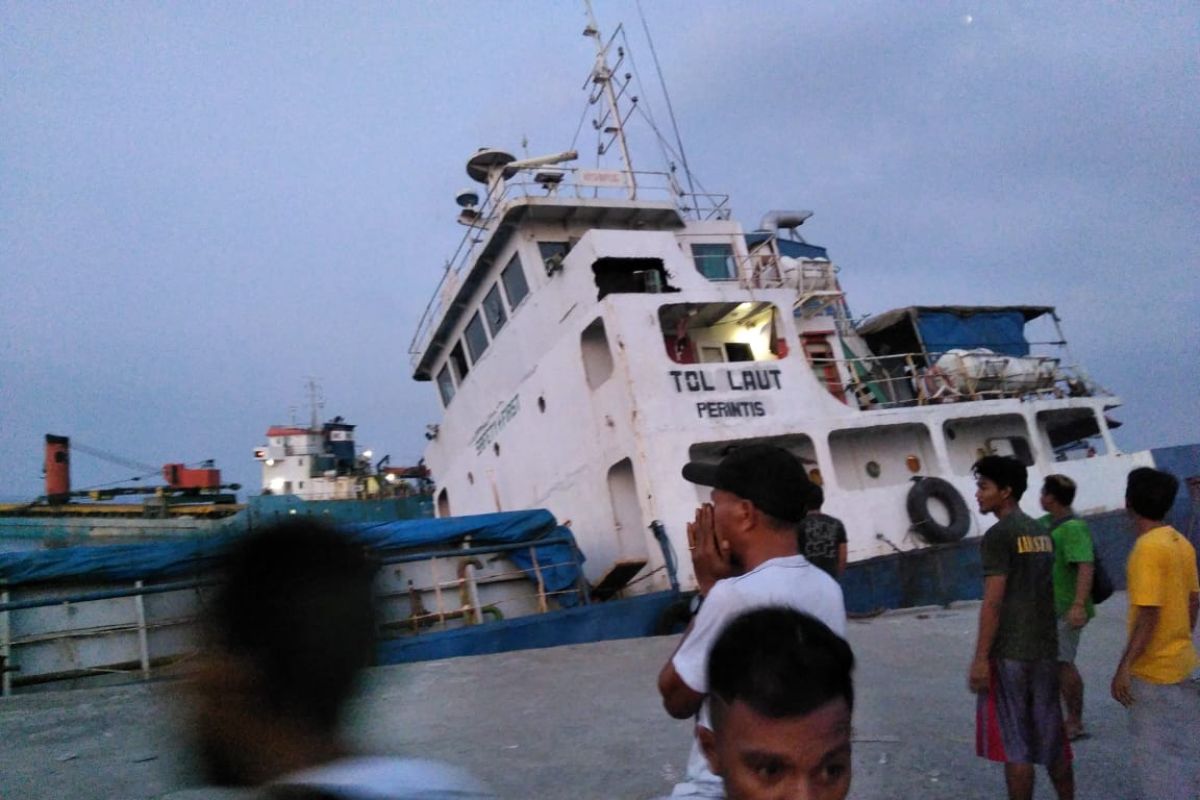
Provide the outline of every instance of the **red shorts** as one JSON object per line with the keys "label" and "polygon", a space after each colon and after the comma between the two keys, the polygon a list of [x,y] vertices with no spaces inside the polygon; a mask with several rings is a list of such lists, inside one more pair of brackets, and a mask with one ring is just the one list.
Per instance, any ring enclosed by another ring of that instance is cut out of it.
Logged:
{"label": "red shorts", "polygon": [[1062,758],[1071,759],[1072,753],[1065,733],[1059,695],[1058,664],[1053,660],[1026,661],[1007,659],[991,659],[990,664],[990,684],[988,692],[977,695],[976,743],[978,755],[990,760],[1008,763],[1058,764]]}

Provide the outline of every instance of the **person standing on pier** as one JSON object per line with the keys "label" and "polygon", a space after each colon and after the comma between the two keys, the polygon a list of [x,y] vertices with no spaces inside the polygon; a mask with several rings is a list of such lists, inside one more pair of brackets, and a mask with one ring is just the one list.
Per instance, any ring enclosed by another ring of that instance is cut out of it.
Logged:
{"label": "person standing on pier", "polygon": [[[833,579],[798,553],[797,525],[804,517],[811,484],[799,460],[786,450],[770,445],[751,445],[735,449],[718,464],[690,462],[683,469],[683,477],[690,482],[712,488],[711,503],[701,504],[688,528],[689,546],[701,604],[675,652],[659,672],[658,685],[665,710],[676,719],[696,718],[696,731],[711,730],[706,699],[709,693],[708,658],[714,643],[729,621],[747,611],[767,606],[784,606],[813,615],[841,637],[845,634],[846,615],[841,588]],[[684,781],[675,787],[672,797],[726,797],[721,778],[714,774],[695,736]]]}
{"label": "person standing on pier", "polygon": [[1075,661],[1082,630],[1095,613],[1091,597],[1094,568],[1094,556],[1092,536],[1088,524],[1074,514],[1072,506],[1076,493],[1076,483],[1067,476],[1054,474],[1045,478],[1040,497],[1041,508],[1048,513],[1038,520],[1051,534],[1054,546],[1054,561],[1053,576],[1055,612],[1057,616],[1058,653],[1060,685],[1065,711],[1065,723],[1068,740],[1076,740],[1086,735],[1082,723],[1084,685]]}
{"label": "person standing on pier", "polygon": [[1127,478],[1126,505],[1137,538],[1127,562],[1127,589],[1129,605],[1128,640],[1111,684],[1111,695],[1128,709],[1133,740],[1133,762],[1144,797],[1159,800],[1193,800],[1200,796],[1200,659],[1193,641],[1200,601],[1195,548],[1176,530],[1163,522],[1178,491],[1178,480],[1171,474],[1149,468],[1134,469]]}
{"label": "person standing on pier", "polygon": [[980,513],[994,514],[998,520],[982,537],[983,598],[980,608],[977,642],[968,677],[968,688],[977,695],[976,746],[978,756],[1003,763],[1009,800],[1032,800],[1035,780],[1035,764],[1045,765],[1059,800],[1074,800],[1074,773],[1060,703],[1056,623],[1053,580],[1054,550],[1050,533],[1019,509],[1019,501],[1027,487],[1027,470],[1016,458],[995,455],[982,458],[973,465],[977,488],[976,497]]}
{"label": "person standing on pier", "polygon": [[807,513],[799,525],[800,552],[812,563],[822,569],[836,579],[839,579],[845,570],[847,559],[847,533],[842,521],[821,511],[824,500],[824,493],[821,486],[813,484],[810,494]]}

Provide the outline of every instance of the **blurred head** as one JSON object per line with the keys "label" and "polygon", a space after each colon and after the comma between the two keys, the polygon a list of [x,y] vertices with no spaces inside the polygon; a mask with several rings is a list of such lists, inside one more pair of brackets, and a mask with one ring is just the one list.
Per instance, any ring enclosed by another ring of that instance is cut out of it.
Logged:
{"label": "blurred head", "polygon": [[1147,520],[1159,522],[1165,519],[1173,504],[1178,490],[1179,480],[1172,474],[1146,467],[1142,467],[1132,471],[1128,474],[1125,501],[1126,509]]}
{"label": "blurred head", "polygon": [[809,493],[808,512],[820,511],[823,505],[824,499],[824,492],[821,486],[814,483],[811,487]]}
{"label": "blurred head", "polygon": [[976,496],[979,509],[982,513],[994,513],[1002,510],[1010,505],[1017,506],[1027,487],[1027,471],[1025,465],[1015,458],[1008,456],[989,455],[978,460],[973,466],[977,489]]}
{"label": "blurred head", "polygon": [[311,519],[298,519],[254,532],[235,542],[225,557],[222,584],[204,614],[204,649],[192,686],[192,729],[208,779],[223,785],[253,785],[274,777],[282,760],[303,761],[306,752],[318,752],[334,743],[341,709],[355,687],[358,672],[371,662],[375,628],[372,587],[374,568],[363,549],[349,537]]}
{"label": "blurred head", "polygon": [[1041,492],[1040,502],[1043,509],[1047,511],[1052,511],[1070,508],[1075,498],[1077,486],[1075,482],[1065,475],[1053,474],[1045,479]]}
{"label": "blurred head", "polygon": [[709,655],[710,708],[712,729],[698,728],[701,744],[714,772],[723,778],[728,800],[841,800],[848,794],[851,778],[851,714],[854,700],[852,678],[854,657],[848,644],[817,619],[789,608],[763,608],[737,617],[721,634]]}
{"label": "blurred head", "polygon": [[715,522],[719,536],[729,541],[736,552],[751,537],[765,533],[794,538],[797,524],[806,514],[813,485],[798,459],[788,451],[773,445],[757,444],[740,447],[725,456],[719,463],[690,462],[683,467],[683,477],[690,482],[711,487]]}

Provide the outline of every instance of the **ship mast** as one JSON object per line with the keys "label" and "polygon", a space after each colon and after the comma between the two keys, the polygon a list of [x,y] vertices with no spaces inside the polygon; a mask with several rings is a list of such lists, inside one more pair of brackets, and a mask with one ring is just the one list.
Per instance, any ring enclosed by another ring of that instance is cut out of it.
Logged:
{"label": "ship mast", "polygon": [[604,132],[613,134],[619,146],[625,170],[629,183],[629,200],[636,200],[637,192],[637,183],[623,127],[623,121],[618,101],[618,96],[613,86],[611,69],[608,64],[606,44],[603,42],[590,0],[584,0],[588,18],[588,24],[583,33],[594,40],[597,52],[596,61],[591,76],[592,83],[600,86],[609,106],[609,113],[612,117],[611,126],[605,127]]}

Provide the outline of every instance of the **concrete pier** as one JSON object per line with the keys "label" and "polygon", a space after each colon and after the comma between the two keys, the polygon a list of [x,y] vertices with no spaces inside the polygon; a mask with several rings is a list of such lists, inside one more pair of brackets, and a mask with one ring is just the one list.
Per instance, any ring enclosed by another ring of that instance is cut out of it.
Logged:
{"label": "concrete pier", "polygon": [[[461,765],[489,783],[503,798],[552,800],[653,797],[667,793],[683,769],[689,744],[689,723],[671,720],[661,709],[655,688],[657,670],[676,645],[676,637],[584,645],[373,669],[349,719],[352,741],[366,750],[440,759]],[[862,800],[981,800],[1004,795],[1002,768],[974,756],[974,697],[966,690],[966,673],[974,642],[977,603],[889,614],[850,624],[849,636],[858,658],[853,797]],[[21,695],[0,701],[0,795],[3,800],[118,800],[127,799],[211,800],[239,795],[194,787],[176,714],[178,683],[162,682]],[[1133,798],[1125,711],[1108,696],[1109,680],[1124,642],[1125,594],[1118,594],[1105,603],[1082,637],[1079,664],[1087,686],[1085,720],[1092,737],[1075,744],[1078,798]],[[1044,774],[1039,775],[1037,797],[1053,796]]]}

